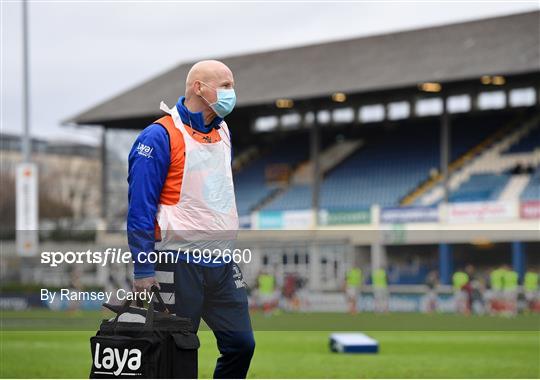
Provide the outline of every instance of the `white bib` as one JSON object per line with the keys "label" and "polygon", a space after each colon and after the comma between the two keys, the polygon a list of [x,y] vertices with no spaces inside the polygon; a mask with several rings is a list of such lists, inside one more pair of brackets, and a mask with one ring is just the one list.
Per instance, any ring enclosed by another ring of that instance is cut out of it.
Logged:
{"label": "white bib", "polygon": [[[231,241],[235,239],[239,224],[235,199],[233,179],[231,164],[231,143],[228,128],[225,122],[221,123],[219,131],[221,140],[214,143],[201,143],[194,139],[186,129],[180,117],[176,106],[170,109],[162,102],[160,108],[172,116],[175,125],[182,133],[185,145],[185,161],[179,201],[176,205],[159,205],[157,221],[161,230],[162,241],[156,244],[156,249],[165,250],[191,249],[198,248],[211,248],[208,243],[212,241],[211,247],[215,248],[216,241]],[[219,248],[226,248],[219,244]]]}

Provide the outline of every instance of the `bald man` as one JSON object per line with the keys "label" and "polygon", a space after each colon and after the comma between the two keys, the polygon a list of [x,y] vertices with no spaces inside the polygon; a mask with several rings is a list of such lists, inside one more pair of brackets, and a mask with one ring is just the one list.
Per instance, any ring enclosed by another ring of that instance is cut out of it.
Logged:
{"label": "bald man", "polygon": [[[139,293],[157,285],[168,308],[178,316],[191,318],[197,331],[201,317],[214,332],[220,353],[214,373],[214,378],[246,378],[255,345],[249,316],[245,283],[237,263],[226,258],[227,249],[233,248],[238,222],[231,167],[231,142],[229,128],[223,119],[233,110],[236,101],[233,74],[227,66],[218,61],[202,61],[194,65],[187,75],[185,95],[170,109],[162,101],[161,108],[167,114],[141,132],[129,153],[129,201],[127,221],[128,240],[134,261],[134,290]],[[167,256],[150,256],[149,252],[166,252]],[[207,255],[200,252],[212,252],[213,256]]]}

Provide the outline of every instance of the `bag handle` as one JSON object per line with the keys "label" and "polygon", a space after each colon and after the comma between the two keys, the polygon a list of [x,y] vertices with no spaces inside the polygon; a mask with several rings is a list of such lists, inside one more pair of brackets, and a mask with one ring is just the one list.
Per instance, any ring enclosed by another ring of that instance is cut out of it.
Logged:
{"label": "bag handle", "polygon": [[[153,294],[164,311],[168,314],[170,314],[170,312],[165,303],[160,293],[159,288],[158,289],[156,285],[151,286],[151,290]],[[137,299],[136,304],[137,307],[143,308],[144,306],[143,301],[139,299]]]}
{"label": "bag handle", "polygon": [[167,314],[170,314],[170,312],[165,303],[160,293],[159,289],[156,285],[152,285],[151,290],[156,297],[157,301]]}
{"label": "bag handle", "polygon": [[[130,307],[132,302],[131,300],[126,300],[122,307],[118,312],[113,322],[113,331],[116,336],[117,333],[117,329],[120,316],[128,311]],[[150,303],[146,313],[145,320],[144,329],[150,329],[153,327],[154,315],[154,304]]]}
{"label": "bag handle", "polygon": [[[113,328],[116,335],[117,324],[120,316],[128,311],[132,304],[132,300],[126,300],[118,311],[115,318],[113,322]],[[146,313],[145,320],[145,328],[152,328],[154,319],[154,312],[155,308],[154,306],[154,302],[150,302]],[[153,285],[150,289],[152,293],[156,298],[161,307],[162,306],[166,313],[170,314],[169,310],[164,302],[162,297],[157,286]],[[143,307],[141,300],[137,300],[137,306]]]}

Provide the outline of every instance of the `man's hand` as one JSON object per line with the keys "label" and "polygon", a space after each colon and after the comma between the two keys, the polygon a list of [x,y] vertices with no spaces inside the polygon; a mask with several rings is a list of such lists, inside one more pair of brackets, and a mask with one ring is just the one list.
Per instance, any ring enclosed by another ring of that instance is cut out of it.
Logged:
{"label": "man's hand", "polygon": [[157,281],[155,277],[147,277],[145,278],[135,279],[133,283],[133,290],[135,293],[147,291],[151,291],[151,287],[154,285],[158,287],[159,290],[160,288],[159,284]]}

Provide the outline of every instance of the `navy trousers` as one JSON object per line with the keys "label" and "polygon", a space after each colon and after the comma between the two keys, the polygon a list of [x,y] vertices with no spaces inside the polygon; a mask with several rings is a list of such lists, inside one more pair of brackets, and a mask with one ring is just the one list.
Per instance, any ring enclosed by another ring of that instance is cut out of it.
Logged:
{"label": "navy trousers", "polygon": [[218,359],[214,373],[214,378],[245,378],[254,352],[255,344],[249,313],[246,288],[239,268],[234,262],[215,267],[207,267],[179,260],[179,263],[160,263],[156,265],[156,278],[160,284],[162,297],[167,305],[177,316],[191,318],[196,331],[198,329],[201,317],[212,330],[217,340],[217,345],[221,355]]}

